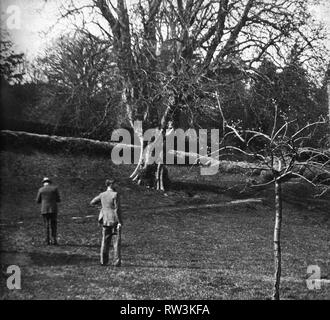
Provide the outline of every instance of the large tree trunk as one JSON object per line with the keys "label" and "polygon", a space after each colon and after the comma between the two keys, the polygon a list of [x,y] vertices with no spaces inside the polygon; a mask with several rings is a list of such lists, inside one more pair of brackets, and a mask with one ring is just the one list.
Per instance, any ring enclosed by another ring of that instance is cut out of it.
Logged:
{"label": "large tree trunk", "polygon": [[[159,85],[156,74],[157,68],[157,38],[156,33],[157,15],[159,12],[162,1],[160,0],[148,1],[148,11],[147,18],[143,20],[143,26],[144,30],[141,51],[134,52],[139,56],[139,62],[133,58],[129,17],[127,9],[126,0],[117,0],[116,16],[113,13],[113,9],[106,0],[99,0],[94,2],[110,25],[114,39],[114,50],[116,53],[118,68],[122,77],[123,87],[122,102],[125,107],[130,124],[134,129],[134,121],[140,121],[144,123],[145,127],[150,127],[158,115],[157,105],[157,101],[154,101],[155,93]],[[148,145],[145,151],[142,131],[139,135],[141,150],[140,157],[136,168],[130,177],[133,181],[163,190],[165,187],[166,170],[162,164],[149,164],[146,158],[149,156]]]}
{"label": "large tree trunk", "polygon": [[275,217],[274,238],[274,262],[275,272],[274,276],[275,278],[274,285],[273,300],[280,300],[280,293],[279,295],[280,289],[281,267],[281,248],[280,237],[281,233],[282,215],[282,197],[281,182],[275,179],[275,209],[276,213]]}
{"label": "large tree trunk", "polygon": [[[149,145],[144,147],[143,152],[140,153],[140,158],[136,169],[130,177],[140,185],[144,185],[148,187],[154,188],[157,190],[165,191],[169,185],[169,181],[168,172],[164,162],[163,151],[159,156],[159,161],[154,162],[150,162],[149,158],[150,160],[152,150]],[[162,135],[161,139],[165,139],[165,136]],[[143,147],[143,140],[141,146]]]}

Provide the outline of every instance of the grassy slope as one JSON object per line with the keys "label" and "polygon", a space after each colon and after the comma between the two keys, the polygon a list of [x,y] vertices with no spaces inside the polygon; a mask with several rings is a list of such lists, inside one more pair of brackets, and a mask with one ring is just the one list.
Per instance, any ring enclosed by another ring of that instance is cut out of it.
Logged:
{"label": "grassy slope", "polygon": [[[273,267],[272,245],[273,217],[272,199],[268,199],[263,205],[240,205],[204,210],[166,211],[167,206],[229,201],[232,196],[240,197],[235,188],[228,191],[227,188],[243,182],[242,176],[221,174],[210,177],[200,177],[197,170],[180,167],[170,167],[170,175],[175,179],[174,190],[166,196],[159,192],[148,190],[129,183],[128,176],[133,168],[129,166],[113,166],[109,159],[52,155],[36,152],[21,154],[6,151],[1,153],[1,250],[2,274],[0,283],[1,297],[7,299],[232,299],[266,299],[271,296]],[[330,219],[329,212],[313,211],[286,204],[284,208],[283,243],[283,268],[282,297],[289,299],[330,299],[330,284],[317,291],[308,291],[305,282],[307,266],[311,264],[319,264],[324,278],[330,278],[329,239]],[[100,232],[96,222],[97,210],[88,205],[90,199],[102,190],[104,178],[114,176],[120,180],[124,211],[124,222],[122,251],[123,257],[123,268],[117,269],[99,267],[98,263]],[[43,229],[38,206],[33,202],[43,175],[52,176],[60,187],[63,202],[60,206],[59,227],[60,247],[48,247],[43,245]],[[10,264],[16,264],[22,267],[22,290],[10,291],[5,288],[6,268]],[[213,192],[203,185],[208,183],[216,187]],[[154,213],[152,208],[164,207],[160,212]],[[267,196],[269,193],[259,193],[255,196]],[[93,214],[96,218],[83,218]]]}

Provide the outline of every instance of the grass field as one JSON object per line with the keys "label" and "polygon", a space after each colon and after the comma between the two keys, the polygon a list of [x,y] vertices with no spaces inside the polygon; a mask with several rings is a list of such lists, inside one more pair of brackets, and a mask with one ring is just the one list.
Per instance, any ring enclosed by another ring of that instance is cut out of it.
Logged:
{"label": "grass field", "polygon": [[[167,195],[132,184],[128,179],[133,166],[114,166],[109,159],[47,154],[33,151],[27,152],[1,151],[1,246],[0,250],[1,266],[0,293],[2,299],[270,299],[272,292],[273,270],[272,240],[274,217],[272,190],[246,190],[243,174],[223,173],[206,177],[200,176],[197,168],[173,166],[169,168],[170,177],[175,181]],[[309,187],[302,185],[289,184],[283,188],[285,197],[282,240],[283,264],[281,295],[282,299],[330,299],[330,285],[323,285],[320,290],[308,290],[306,284],[308,265],[320,265],[323,280],[330,279],[330,225],[329,198],[319,202],[312,200],[308,201]],[[122,235],[122,268],[99,267],[99,252],[101,231],[97,224],[98,210],[89,206],[90,200],[102,190],[106,177],[115,177],[119,180],[122,197],[124,224]],[[59,246],[44,246],[43,241],[43,227],[38,205],[34,201],[41,180],[44,175],[52,177],[60,188],[62,200],[58,222]],[[6,267],[13,264],[20,266],[22,271],[22,290],[8,290],[6,286]],[[253,197],[263,199],[262,203],[233,203],[229,201]],[[204,209],[199,206],[216,203],[222,206]]]}

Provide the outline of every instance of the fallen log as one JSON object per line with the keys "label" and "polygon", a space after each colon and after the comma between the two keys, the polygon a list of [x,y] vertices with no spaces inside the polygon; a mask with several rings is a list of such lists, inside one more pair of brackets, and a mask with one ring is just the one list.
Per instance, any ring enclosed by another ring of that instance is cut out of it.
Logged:
{"label": "fallen log", "polygon": [[9,150],[17,149],[24,150],[34,148],[38,150],[53,153],[64,152],[62,153],[83,154],[94,154],[108,156],[110,157],[112,148],[117,144],[108,142],[83,138],[66,137],[51,135],[29,133],[21,131],[1,130],[0,135],[2,149],[11,149]]}
{"label": "fallen log", "polygon": [[[123,149],[128,148],[132,150],[132,153],[136,152],[140,152],[140,146],[128,144],[122,144],[114,142],[109,142],[84,138],[68,137],[30,133],[21,131],[1,130],[0,133],[0,137],[2,149],[19,150],[21,151],[34,149],[45,152],[54,153],[80,154],[96,156],[103,156],[111,159],[111,153],[114,146],[121,146]],[[229,173],[251,173],[256,176],[260,176],[262,181],[264,181],[264,175],[270,174],[269,168],[252,162],[240,161],[218,160],[207,158],[210,162],[206,165],[218,165],[219,171]],[[198,160],[201,157],[197,154],[172,150],[167,151],[174,154],[174,158],[183,158],[187,159],[191,156],[195,161],[195,165],[201,166]],[[330,151],[326,149],[325,154],[330,153]],[[132,159],[134,159],[133,154],[132,155]],[[301,169],[297,167],[298,171]]]}

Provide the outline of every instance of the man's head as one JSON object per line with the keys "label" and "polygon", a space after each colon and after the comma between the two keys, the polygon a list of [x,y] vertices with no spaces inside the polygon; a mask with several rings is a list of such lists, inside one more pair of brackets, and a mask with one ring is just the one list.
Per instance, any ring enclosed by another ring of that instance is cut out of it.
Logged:
{"label": "man's head", "polygon": [[51,184],[52,183],[50,179],[48,177],[44,177],[42,181],[42,184]]}
{"label": "man's head", "polygon": [[114,179],[108,179],[105,181],[105,185],[108,189],[109,187],[113,189],[116,183],[116,180]]}

